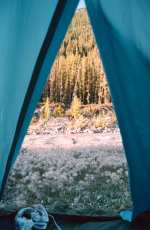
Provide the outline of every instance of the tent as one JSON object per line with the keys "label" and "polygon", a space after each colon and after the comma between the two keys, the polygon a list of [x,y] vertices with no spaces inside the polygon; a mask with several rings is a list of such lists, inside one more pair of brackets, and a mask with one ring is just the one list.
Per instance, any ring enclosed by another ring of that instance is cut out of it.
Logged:
{"label": "tent", "polygon": [[[149,229],[150,193],[150,124],[150,110],[149,106],[150,96],[149,85],[150,87],[150,27],[148,22],[150,18],[150,5],[149,0],[128,0],[124,1],[116,0],[86,0],[86,5],[97,43],[98,47],[100,51],[111,92],[121,132],[129,169],[129,174],[133,205],[132,225],[116,217],[93,217],[63,216],[55,215],[62,223],[63,229],[117,229],[144,229],[141,222]],[[0,19],[1,23],[0,32],[0,127],[0,196],[2,196],[8,175],[11,168],[16,159],[34,110],[42,92],[44,86],[49,72],[76,8],[78,4],[79,0],[28,0],[24,1],[16,0],[0,0]],[[14,219],[13,215],[5,216],[0,216],[0,229],[13,229]],[[134,222],[138,223],[135,228]]]}

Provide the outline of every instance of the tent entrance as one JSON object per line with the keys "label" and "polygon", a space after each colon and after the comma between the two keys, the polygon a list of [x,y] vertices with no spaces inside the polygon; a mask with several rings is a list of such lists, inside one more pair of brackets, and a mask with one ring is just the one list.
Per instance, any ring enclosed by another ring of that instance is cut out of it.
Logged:
{"label": "tent entrance", "polygon": [[[128,3],[128,1],[121,1],[85,0],[88,13],[105,69],[117,115],[119,125],[124,145],[129,168],[130,185],[133,203],[133,221],[139,214],[149,212],[150,208],[150,182],[149,178],[150,164],[150,148],[149,141],[150,131],[149,124],[150,110],[148,106],[150,97],[149,92],[150,79],[149,74],[150,70],[149,66],[149,42],[150,28],[147,23],[149,16],[149,4],[147,0],[141,2],[135,1]],[[0,36],[0,52],[1,50],[0,65],[1,72],[0,81],[0,171],[0,198],[2,196],[9,172],[18,155],[24,137],[37,103],[42,93],[47,77],[57,53],[79,1],[62,0],[46,1],[39,0],[37,5],[36,1],[25,1],[21,3],[17,0],[11,1],[9,0],[1,3],[0,12],[1,25]],[[88,89],[84,95],[87,102],[92,100]],[[75,89],[75,96],[78,96],[78,91]],[[86,45],[83,53],[87,53]],[[74,35],[71,40],[74,41]],[[77,98],[76,103],[79,102]]]}
{"label": "tent entrance", "polygon": [[128,186],[127,164],[124,155],[122,143],[110,94],[109,89],[92,30],[87,14],[86,9],[78,9],[75,14],[73,20],[63,41],[61,46],[39,103],[35,111],[19,157],[10,175],[4,195],[3,208],[9,209],[10,207],[15,210],[25,206],[32,206],[33,203],[42,203],[48,208],[49,212],[54,212],[70,214],[91,215],[98,215],[106,213],[116,213],[121,209],[129,208],[131,204]]}

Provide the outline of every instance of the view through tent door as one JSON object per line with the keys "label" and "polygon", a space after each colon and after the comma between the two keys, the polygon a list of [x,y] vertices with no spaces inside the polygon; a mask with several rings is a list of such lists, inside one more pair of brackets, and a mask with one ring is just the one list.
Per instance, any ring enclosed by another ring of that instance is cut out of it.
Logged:
{"label": "view through tent door", "polygon": [[89,20],[84,6],[81,2],[78,8],[59,51],[40,101],[36,109],[22,148],[21,153],[10,175],[4,195],[3,204],[3,208],[9,209],[9,205],[14,209],[24,206],[31,206],[36,203],[42,203],[48,208],[49,212],[55,212],[72,214],[95,215],[105,212],[118,212],[119,210],[131,207],[130,195],[128,189],[128,181],[127,164],[125,159],[123,147],[117,122],[107,82]]}

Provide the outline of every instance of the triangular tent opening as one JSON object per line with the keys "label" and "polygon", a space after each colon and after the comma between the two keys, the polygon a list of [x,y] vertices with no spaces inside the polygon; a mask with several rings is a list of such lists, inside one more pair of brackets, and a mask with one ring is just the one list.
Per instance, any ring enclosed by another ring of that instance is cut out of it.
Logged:
{"label": "triangular tent opening", "polygon": [[104,213],[112,213],[117,214],[119,210],[124,209],[131,208],[131,203],[128,188],[127,164],[125,159],[124,152],[119,130],[115,128],[117,124],[115,113],[113,107],[108,85],[98,51],[86,10],[87,9],[80,9],[75,14],[73,20],[61,45],[45,88],[40,101],[34,113],[33,118],[27,134],[20,154],[8,181],[2,202],[6,204],[6,211],[11,205],[11,209],[17,210],[24,206],[31,206],[34,204],[42,202],[47,208],[49,212],[86,215],[96,215]]}
{"label": "triangular tent opening", "polygon": [[[122,1],[118,0],[114,1],[86,0],[86,5],[96,39],[98,47],[100,51],[110,88],[116,111],[127,158],[129,169],[131,192],[133,203],[133,212],[132,221],[142,213],[149,216],[150,204],[150,182],[149,178],[150,168],[150,146],[149,142],[150,130],[149,119],[150,115],[149,102],[149,90],[150,80],[149,75],[150,71],[149,58],[150,49],[149,42],[150,28],[148,23],[149,19],[149,1],[146,0],[142,1]],[[43,89],[49,70],[54,60],[79,1],[77,0],[56,0],[52,1],[48,0],[42,1],[25,1],[21,2],[17,0],[11,1],[0,2],[0,17],[1,21],[0,40],[0,49],[1,53],[0,62],[0,68],[1,72],[0,81],[0,169],[0,192],[1,198],[5,186],[8,174],[17,156],[25,134],[35,108]],[[93,228],[91,222],[86,228]],[[124,227],[128,227],[125,222],[121,222]],[[143,219],[144,215],[138,219]]]}

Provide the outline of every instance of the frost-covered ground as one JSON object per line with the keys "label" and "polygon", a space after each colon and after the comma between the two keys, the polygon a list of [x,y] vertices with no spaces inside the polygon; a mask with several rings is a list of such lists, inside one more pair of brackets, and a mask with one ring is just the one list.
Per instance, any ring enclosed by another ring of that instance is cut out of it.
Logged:
{"label": "frost-covered ground", "polygon": [[[71,213],[90,214],[99,214],[103,211],[107,211],[109,212],[131,207],[131,201],[128,189],[128,179],[126,162],[123,151],[119,130],[115,129],[107,130],[103,132],[93,132],[89,130],[83,133],[78,132],[76,133],[62,132],[60,128],[56,127],[57,125],[51,122],[42,128],[36,129],[32,127],[30,129],[22,147],[21,153],[9,177],[3,200],[1,203],[1,209],[14,209],[25,206],[32,205],[36,203],[42,203],[51,211]],[[58,132],[54,132],[56,128]]]}

